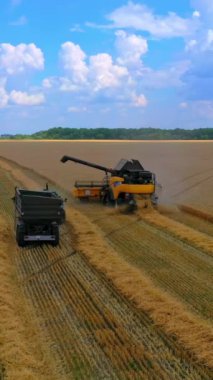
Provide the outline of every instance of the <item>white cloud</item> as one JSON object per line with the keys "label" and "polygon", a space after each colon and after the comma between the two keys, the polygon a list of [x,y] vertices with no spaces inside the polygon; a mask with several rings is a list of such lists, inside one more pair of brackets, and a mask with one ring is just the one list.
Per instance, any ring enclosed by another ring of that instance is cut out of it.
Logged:
{"label": "white cloud", "polygon": [[208,14],[213,13],[213,1],[211,0],[191,0],[191,5],[201,14],[199,15],[204,15]]}
{"label": "white cloud", "polygon": [[53,87],[53,84],[54,82],[52,78],[45,78],[44,80],[43,78],[42,85],[43,87],[47,89],[49,89]]}
{"label": "white cloud", "polygon": [[70,29],[71,32],[81,33],[85,32],[84,31],[79,24],[74,24]]}
{"label": "white cloud", "polygon": [[61,77],[59,80],[59,89],[63,92],[78,92],[80,90],[81,86],[79,85],[74,84],[73,81],[68,78],[64,77]]}
{"label": "white cloud", "polygon": [[13,90],[10,94],[10,100],[14,103],[18,105],[23,105],[30,106],[43,104],[45,101],[44,95],[41,93],[33,94],[29,94],[25,92]]}
{"label": "white cloud", "polygon": [[6,82],[6,78],[0,78],[0,108],[4,108],[6,107],[8,103],[9,97],[5,88]]}
{"label": "white cloud", "polygon": [[159,38],[184,37],[189,36],[193,32],[196,27],[196,20],[179,17],[176,13],[170,12],[165,16],[155,15],[152,10],[145,5],[136,3],[130,2],[126,5],[118,8],[111,13],[107,18],[114,24],[111,25],[117,28],[133,28],[137,30],[146,31],[152,35]]}
{"label": "white cloud", "polygon": [[148,67],[144,67],[142,72],[141,75],[141,82],[145,87],[146,88],[150,88],[152,89],[157,88],[178,87],[182,86],[181,76],[189,69],[190,65],[190,61],[188,60],[187,60],[185,61],[176,62],[172,64],[164,69],[158,70],[154,70]]}
{"label": "white cloud", "polygon": [[204,50],[211,50],[213,47],[213,29],[209,29],[207,30],[206,39],[204,43]]}
{"label": "white cloud", "polygon": [[117,87],[120,85],[122,78],[128,75],[128,71],[126,67],[113,63],[111,55],[104,53],[97,54],[89,57],[87,65],[86,59],[86,55],[79,45],[74,44],[73,42],[69,41],[61,45],[60,57],[63,64],[63,67],[67,75],[59,79],[59,87],[61,91],[70,92],[76,92],[84,90],[93,92],[96,92],[104,89]]}
{"label": "white cloud", "polygon": [[117,49],[119,56],[117,60],[118,63],[129,66],[134,68],[136,66],[141,66],[141,59],[142,55],[146,54],[148,50],[148,45],[146,39],[140,36],[138,36],[134,34],[129,34],[122,30],[120,30],[115,33],[116,35],[116,40],[115,45]]}
{"label": "white cloud", "polygon": [[192,15],[194,16],[192,17],[199,18],[200,16],[200,12],[198,11],[194,11]]}
{"label": "white cloud", "polygon": [[140,95],[133,94],[132,97],[132,102],[133,106],[138,107],[146,107],[148,103],[148,101],[144,94],[140,94]]}
{"label": "white cloud", "polygon": [[44,66],[44,57],[42,51],[33,43],[27,45],[27,44],[22,43],[16,46],[14,46],[8,43],[2,43],[0,46],[0,69],[11,75],[23,72],[27,69],[42,70]]}
{"label": "white cloud", "polygon": [[61,47],[60,55],[63,66],[74,83],[85,83],[87,79],[88,69],[86,63],[85,64],[86,55],[79,45],[77,45],[72,42],[68,41],[68,42],[63,43]]}
{"label": "white cloud", "polygon": [[98,91],[103,89],[116,87],[120,85],[120,82],[123,78],[128,76],[128,72],[127,68],[119,65],[113,64],[112,58],[109,54],[104,53],[98,54],[90,57],[89,72],[89,76],[91,81],[93,85],[93,90]]}
{"label": "white cloud", "polygon": [[190,40],[186,42],[186,45],[185,50],[189,52],[201,53],[204,52],[211,50],[213,50],[213,29],[201,29],[199,33],[197,33],[196,38]]}
{"label": "white cloud", "polygon": [[181,76],[187,71],[190,65],[190,61],[182,61],[168,66],[164,69],[158,70],[154,70],[144,65],[142,61],[142,57],[148,50],[147,40],[138,35],[120,30],[115,33],[116,37],[116,46],[118,53],[118,57],[113,60],[112,56],[106,53],[102,53],[91,56],[86,59],[86,55],[80,46],[76,45],[72,42],[67,42],[62,45],[66,51],[66,60],[63,54],[63,59],[65,74],[63,77],[46,78],[43,82],[44,89],[53,86],[63,92],[69,92],[73,93],[74,99],[85,99],[89,96],[93,101],[99,98],[108,102],[113,101],[122,104],[127,104],[137,107],[145,107],[147,104],[147,100],[142,90],[158,88],[178,87],[182,86]]}
{"label": "white cloud", "polygon": [[187,51],[194,50],[194,48],[198,45],[198,41],[196,39],[192,39],[190,40],[186,43],[185,50]]}

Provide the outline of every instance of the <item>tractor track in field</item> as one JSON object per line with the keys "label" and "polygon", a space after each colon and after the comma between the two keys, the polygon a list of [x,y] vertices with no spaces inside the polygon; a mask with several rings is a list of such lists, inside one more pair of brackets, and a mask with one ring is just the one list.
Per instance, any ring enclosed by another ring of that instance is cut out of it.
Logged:
{"label": "tractor track in field", "polygon": [[[18,248],[13,254],[13,258],[16,264],[19,281],[29,302],[33,306],[32,310],[39,320],[42,333],[51,352],[55,359],[56,367],[61,378],[92,379],[211,379],[210,371],[204,366],[197,364],[193,359],[174,339],[163,332],[160,328],[155,326],[146,313],[138,312],[122,297],[117,293],[109,282],[90,265],[80,252],[75,251],[67,226],[62,227],[61,242],[59,247],[52,247],[47,245],[37,246],[30,246],[23,249]],[[145,227],[145,223],[141,221],[137,223],[138,232],[134,224],[122,229],[122,223],[126,222],[126,216],[113,216],[113,223],[110,227],[117,227],[117,232],[109,233],[109,227],[106,223],[101,226],[101,218],[97,218],[99,207],[94,212],[96,216],[96,222],[106,235],[112,245],[116,244],[116,247],[125,258],[131,261],[127,256],[127,249],[133,257],[136,247],[135,240]],[[13,194],[13,178],[0,169],[0,191],[2,199],[0,210],[12,225],[13,217],[13,208],[10,198]],[[153,265],[152,260],[153,249],[148,248],[149,268]],[[153,227],[148,245],[143,245],[143,250],[147,250],[155,232]],[[208,317],[208,305],[201,304],[205,311],[204,315]],[[127,243],[122,244],[122,238],[121,231],[124,231]],[[87,213],[92,216],[90,206],[86,207]],[[198,304],[202,300],[198,297],[194,302]],[[177,263],[175,268],[180,270],[180,264]],[[175,284],[169,283],[170,290]],[[148,232],[150,233],[150,226],[146,226]],[[183,278],[187,277],[184,270]],[[133,238],[129,238],[134,231]]]}
{"label": "tractor track in field", "polygon": [[175,198],[193,189],[198,187],[199,185],[212,179],[213,175],[213,168],[209,168],[211,169],[201,171],[187,176],[181,179],[180,181],[173,183],[172,188],[178,187],[177,188],[183,187],[179,190],[173,190],[172,193],[172,197]]}

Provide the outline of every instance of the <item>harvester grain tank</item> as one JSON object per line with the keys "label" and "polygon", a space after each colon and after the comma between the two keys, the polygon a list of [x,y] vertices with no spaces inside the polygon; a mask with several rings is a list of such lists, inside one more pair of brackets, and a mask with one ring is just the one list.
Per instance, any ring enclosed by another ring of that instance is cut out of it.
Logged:
{"label": "harvester grain tank", "polygon": [[134,159],[128,160],[122,158],[114,168],[110,168],[66,155],[61,158],[61,162],[64,163],[71,161],[100,170],[105,172],[105,176],[102,181],[76,181],[73,192],[74,196],[79,199],[97,198],[101,200],[105,203],[111,202],[116,204],[118,203],[127,201],[133,203],[135,202],[135,195],[139,195],[144,198],[150,198],[153,204],[158,200],[155,194],[156,180],[155,174],[149,171],[145,170],[139,161]]}

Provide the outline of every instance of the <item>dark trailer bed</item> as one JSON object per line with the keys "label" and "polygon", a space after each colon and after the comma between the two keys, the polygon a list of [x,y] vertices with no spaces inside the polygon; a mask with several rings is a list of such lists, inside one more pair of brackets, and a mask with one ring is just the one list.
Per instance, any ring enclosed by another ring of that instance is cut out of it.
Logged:
{"label": "dark trailer bed", "polygon": [[41,241],[48,241],[55,245],[59,244],[59,225],[63,223],[65,219],[64,202],[63,200],[56,192],[47,190],[41,191],[28,190],[17,188],[16,187],[14,201],[15,201],[16,227],[16,238],[19,245],[24,246],[26,242]]}

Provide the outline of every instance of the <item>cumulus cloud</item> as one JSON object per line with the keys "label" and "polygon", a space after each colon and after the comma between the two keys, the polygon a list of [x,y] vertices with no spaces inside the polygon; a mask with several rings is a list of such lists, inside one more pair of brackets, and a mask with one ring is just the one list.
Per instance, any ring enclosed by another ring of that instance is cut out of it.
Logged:
{"label": "cumulus cloud", "polygon": [[185,37],[192,34],[196,27],[196,20],[192,18],[190,19],[183,18],[179,16],[173,12],[169,12],[168,15],[162,16],[157,15],[149,8],[145,5],[137,3],[129,2],[128,4],[118,8],[106,17],[112,22],[112,26],[116,28],[133,28],[136,30],[145,31],[149,33],[153,36],[159,38]]}
{"label": "cumulus cloud", "polygon": [[146,107],[148,103],[148,101],[144,94],[140,94],[140,95],[133,94],[132,97],[132,102],[133,106],[138,107]]}
{"label": "cumulus cloud", "polygon": [[192,17],[199,18],[200,16],[200,12],[198,11],[194,11],[192,15],[194,16]]}
{"label": "cumulus cloud", "polygon": [[5,108],[7,106],[9,98],[9,96],[5,88],[6,82],[6,78],[0,78],[0,108]]}
{"label": "cumulus cloud", "polygon": [[49,89],[53,87],[54,81],[52,78],[45,78],[44,80],[43,78],[42,85],[43,87],[47,89]]}
{"label": "cumulus cloud", "polygon": [[186,42],[186,45],[185,50],[192,53],[199,53],[199,54],[209,50],[212,50],[213,52],[213,29],[201,29],[200,32],[195,35],[195,38],[191,39],[190,40]]}
{"label": "cumulus cloud", "polygon": [[122,30],[115,32],[115,44],[117,52],[117,56],[113,60],[112,56],[106,53],[101,53],[87,57],[85,52],[77,45],[70,41],[63,44],[60,54],[65,74],[63,77],[54,77],[46,78],[43,82],[43,88],[47,89],[54,87],[64,92],[72,92],[74,97],[79,96],[85,99],[89,96],[91,100],[98,99],[107,102],[113,101],[119,104],[128,104],[137,107],[145,107],[147,104],[147,99],[143,92],[147,89],[173,87],[181,87],[182,83],[180,79],[183,74],[188,70],[190,64],[188,60],[174,63],[164,69],[159,70],[155,70],[145,66],[142,61],[143,56],[147,53],[148,49],[147,41],[141,36],[134,33],[128,33]]}
{"label": "cumulus cloud", "polygon": [[209,103],[213,97],[213,73],[212,69],[213,65],[213,27],[212,29],[213,21],[213,0],[191,0],[191,4],[195,10],[193,15],[199,18],[199,27],[190,38],[186,40],[186,49],[185,47],[186,54],[191,63],[187,70],[183,74],[181,79],[183,84],[181,95],[184,96],[186,101],[195,102],[197,105],[200,101],[201,108],[207,110],[211,115]]}
{"label": "cumulus cloud", "polygon": [[196,47],[198,45],[198,41],[195,39],[191,39],[186,43],[185,50],[188,51],[193,51]]}
{"label": "cumulus cloud", "polygon": [[8,43],[2,43],[0,46],[0,69],[8,74],[12,75],[23,72],[28,69],[41,70],[44,68],[44,58],[43,53],[40,48],[37,47],[34,43],[26,44],[22,43],[16,46],[12,45]]}
{"label": "cumulus cloud", "polygon": [[10,94],[10,100],[14,103],[18,105],[24,105],[29,106],[40,105],[45,102],[45,99],[43,94],[41,93],[33,94],[29,94],[26,92],[19,91],[13,90]]}
{"label": "cumulus cloud", "polygon": [[87,79],[88,71],[88,69],[85,61],[86,57],[86,55],[79,45],[75,44],[69,41],[62,44],[60,54],[61,60],[64,68],[72,79],[74,83],[85,83]]}
{"label": "cumulus cloud", "polygon": [[122,30],[120,30],[115,33],[116,37],[116,40],[115,45],[117,49],[119,57],[117,58],[117,62],[120,64],[135,68],[139,66],[140,67],[142,62],[141,61],[141,57],[148,52],[148,47],[147,40],[144,38],[135,34],[129,34]]}
{"label": "cumulus cloud", "polygon": [[[61,77],[62,78],[59,78],[58,86],[59,84],[59,89],[64,92],[78,92],[82,88],[80,84],[76,85],[73,81],[66,77]],[[84,86],[83,87],[84,89]]]}
{"label": "cumulus cloud", "polygon": [[[107,89],[119,87],[125,77],[128,77],[128,69],[123,65],[113,62],[112,56],[106,53],[102,53],[90,56],[87,59],[86,53],[82,50],[80,46],[69,41],[61,45],[60,58],[66,75],[58,79],[58,85],[60,90],[66,92],[86,92],[93,93],[103,91]],[[44,85],[49,86],[50,84],[50,80],[45,80]]]}
{"label": "cumulus cloud", "polygon": [[212,0],[191,0],[191,4],[196,10],[201,15],[205,17],[207,16],[208,18],[212,16],[213,14],[213,4]]}
{"label": "cumulus cloud", "polygon": [[213,29],[208,29],[206,34],[206,38],[204,44],[204,50],[213,50]]}
{"label": "cumulus cloud", "polygon": [[89,73],[90,81],[92,82],[94,91],[98,91],[106,88],[110,88],[119,86],[121,79],[128,75],[127,68],[119,65],[113,64],[112,58],[109,54],[104,53],[98,54],[90,57],[89,69]]}
{"label": "cumulus cloud", "polygon": [[[181,78],[184,85],[184,95],[186,100],[204,102],[210,102],[213,97],[213,69],[212,71],[213,63],[213,31],[212,27],[213,19],[213,2],[207,0],[197,1],[191,2],[198,10],[200,14],[200,19],[201,21],[200,28],[191,39],[187,42],[186,51],[189,55],[191,61],[191,65]],[[205,103],[205,108],[203,103],[202,107],[208,110],[208,114],[211,114],[209,103]]]}

